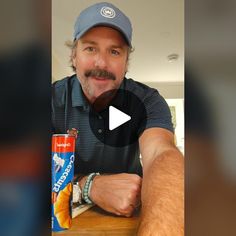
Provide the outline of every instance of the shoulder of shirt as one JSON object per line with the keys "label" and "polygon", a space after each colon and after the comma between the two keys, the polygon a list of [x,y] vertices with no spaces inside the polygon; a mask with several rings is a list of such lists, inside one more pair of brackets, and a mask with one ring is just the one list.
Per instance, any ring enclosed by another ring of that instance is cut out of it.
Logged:
{"label": "shoulder of shirt", "polygon": [[54,82],[52,85],[52,87],[53,89],[64,88],[66,89],[68,84],[68,82],[72,81],[74,79],[75,75],[71,75],[73,76],[69,76],[62,79]]}
{"label": "shoulder of shirt", "polygon": [[160,95],[157,89],[149,87],[149,86],[142,83],[134,80],[130,78],[125,80],[125,85],[126,89],[131,91],[135,93],[138,96],[145,97],[155,95]]}
{"label": "shoulder of shirt", "polygon": [[63,106],[65,104],[66,94],[68,90],[68,84],[72,83],[73,79],[74,79],[75,75],[71,75],[73,76],[66,77],[60,80],[56,81],[52,84],[52,99],[54,103],[54,105],[59,106]]}

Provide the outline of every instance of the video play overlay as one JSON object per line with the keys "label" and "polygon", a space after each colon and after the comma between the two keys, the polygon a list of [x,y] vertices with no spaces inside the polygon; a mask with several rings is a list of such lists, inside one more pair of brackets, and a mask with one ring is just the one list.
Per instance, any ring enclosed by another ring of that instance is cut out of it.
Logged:
{"label": "video play overlay", "polygon": [[92,109],[90,109],[89,120],[91,129],[94,134],[102,143],[115,147],[121,147],[129,145],[138,141],[139,135],[144,129],[146,125],[147,117],[146,110],[144,105],[140,98],[133,93],[129,91],[122,89],[118,89],[116,90],[111,90],[104,93],[98,97],[92,106]]}

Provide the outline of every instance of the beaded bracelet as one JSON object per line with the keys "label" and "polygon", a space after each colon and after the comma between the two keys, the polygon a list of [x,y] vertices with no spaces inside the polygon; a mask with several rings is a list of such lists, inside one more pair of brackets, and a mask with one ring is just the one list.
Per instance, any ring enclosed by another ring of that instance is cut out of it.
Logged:
{"label": "beaded bracelet", "polygon": [[93,204],[92,200],[90,198],[90,192],[93,180],[97,175],[101,175],[98,173],[93,173],[89,174],[89,175],[86,180],[84,187],[83,186],[82,196],[85,202],[89,204]]}

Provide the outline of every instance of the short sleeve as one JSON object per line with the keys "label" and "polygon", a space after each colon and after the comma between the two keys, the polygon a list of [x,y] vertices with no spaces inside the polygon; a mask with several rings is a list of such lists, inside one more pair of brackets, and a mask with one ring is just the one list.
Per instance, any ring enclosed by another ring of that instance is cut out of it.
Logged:
{"label": "short sleeve", "polygon": [[168,105],[164,98],[160,95],[158,91],[154,89],[149,89],[149,92],[145,93],[147,94],[144,99],[143,102],[145,106],[146,110],[146,121],[141,122],[138,132],[139,137],[145,129],[157,127],[166,129],[172,132],[174,132],[171,116],[171,113]]}

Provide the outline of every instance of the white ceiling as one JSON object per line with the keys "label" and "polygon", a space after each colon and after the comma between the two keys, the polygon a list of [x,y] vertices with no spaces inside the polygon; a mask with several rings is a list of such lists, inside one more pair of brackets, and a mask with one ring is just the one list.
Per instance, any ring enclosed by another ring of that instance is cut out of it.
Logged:
{"label": "white ceiling", "polygon": [[[122,10],[131,20],[133,27],[133,45],[135,49],[131,56],[129,71],[127,77],[143,82],[184,82],[184,0],[142,0],[137,1],[119,0],[111,0],[107,1],[112,3]],[[65,41],[72,39],[74,23],[81,10],[90,5],[99,1],[91,0],[52,0],[52,47],[53,79],[57,80],[73,73],[69,65],[69,57],[70,51],[65,45]],[[178,61],[169,62],[167,56],[172,53],[177,53],[179,57]]]}

